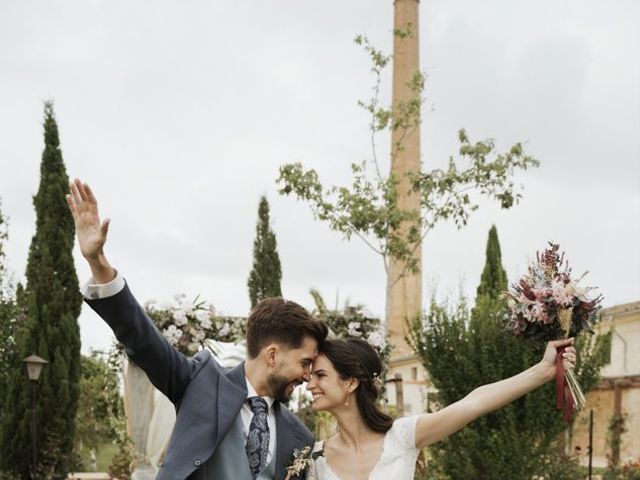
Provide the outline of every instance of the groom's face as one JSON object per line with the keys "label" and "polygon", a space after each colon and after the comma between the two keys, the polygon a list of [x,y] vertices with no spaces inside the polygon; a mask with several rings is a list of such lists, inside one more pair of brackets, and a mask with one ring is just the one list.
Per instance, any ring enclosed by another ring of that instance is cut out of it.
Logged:
{"label": "groom's face", "polygon": [[296,386],[309,381],[310,377],[311,366],[317,353],[317,344],[316,340],[310,337],[304,337],[302,345],[298,348],[288,348],[280,347],[278,353],[278,358],[276,364],[272,370],[267,376],[267,380],[273,397],[280,402],[287,402],[290,398]]}

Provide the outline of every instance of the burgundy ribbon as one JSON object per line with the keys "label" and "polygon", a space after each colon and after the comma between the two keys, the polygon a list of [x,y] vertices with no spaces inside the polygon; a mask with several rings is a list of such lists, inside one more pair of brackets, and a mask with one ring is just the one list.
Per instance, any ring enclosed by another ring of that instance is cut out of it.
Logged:
{"label": "burgundy ribbon", "polygon": [[572,418],[574,406],[573,397],[569,389],[568,382],[564,375],[563,359],[562,355],[565,351],[565,347],[557,347],[556,366],[556,406],[558,410],[563,410],[563,416],[565,423],[568,423]]}

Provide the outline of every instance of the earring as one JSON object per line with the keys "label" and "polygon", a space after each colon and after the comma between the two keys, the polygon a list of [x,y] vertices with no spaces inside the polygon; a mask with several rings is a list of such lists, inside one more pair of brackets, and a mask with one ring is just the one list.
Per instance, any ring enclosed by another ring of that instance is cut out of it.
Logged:
{"label": "earring", "polygon": [[348,391],[347,393],[347,397],[344,405],[348,407],[349,406],[349,402],[351,391]]}

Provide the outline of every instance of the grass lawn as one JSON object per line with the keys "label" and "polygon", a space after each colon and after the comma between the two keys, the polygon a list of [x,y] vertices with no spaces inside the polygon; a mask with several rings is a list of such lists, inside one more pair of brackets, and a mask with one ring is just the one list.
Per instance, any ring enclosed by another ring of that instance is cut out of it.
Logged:
{"label": "grass lawn", "polygon": [[108,467],[111,463],[112,457],[116,454],[117,450],[117,446],[112,443],[107,443],[100,445],[96,457],[97,467],[96,471],[101,472],[108,472]]}

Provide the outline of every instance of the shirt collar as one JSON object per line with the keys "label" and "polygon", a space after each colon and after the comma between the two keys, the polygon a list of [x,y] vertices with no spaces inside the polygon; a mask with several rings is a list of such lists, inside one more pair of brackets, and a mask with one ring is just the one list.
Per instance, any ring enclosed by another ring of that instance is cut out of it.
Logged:
{"label": "shirt collar", "polygon": [[[259,396],[247,377],[245,376],[246,383],[247,389],[247,399],[255,396]],[[260,398],[262,398],[266,401],[269,409],[271,409],[275,401],[273,397],[268,396],[264,396]]]}

